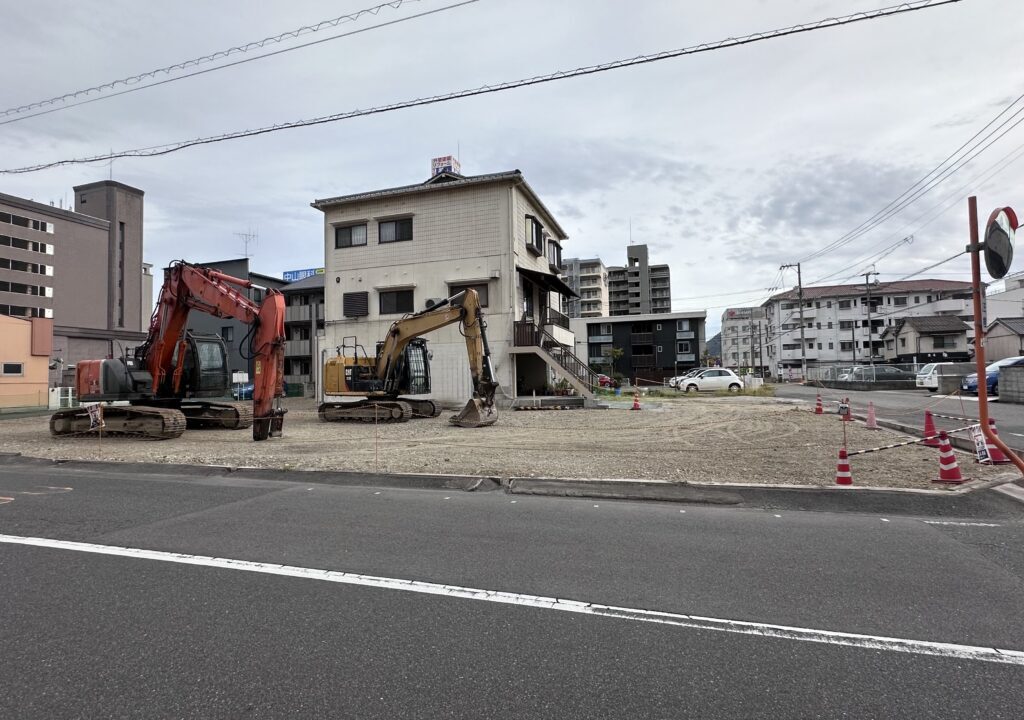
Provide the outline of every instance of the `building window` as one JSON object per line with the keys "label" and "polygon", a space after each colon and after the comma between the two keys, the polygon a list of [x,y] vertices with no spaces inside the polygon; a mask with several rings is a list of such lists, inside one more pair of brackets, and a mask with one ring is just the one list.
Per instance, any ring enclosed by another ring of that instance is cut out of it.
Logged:
{"label": "building window", "polygon": [[839,329],[844,330],[853,329],[855,321],[845,320],[841,320],[839,323]]}
{"label": "building window", "polygon": [[598,326],[600,330],[599,335],[611,335],[613,331],[612,330],[612,324],[601,324]]}
{"label": "building window", "polygon": [[234,326],[222,326],[221,329],[220,334],[222,338],[226,343],[230,343],[234,341]]}
{"label": "building window", "polygon": [[449,297],[453,296],[467,289],[472,289],[476,291],[479,297],[480,306],[485,308],[488,307],[488,286],[485,282],[484,284],[479,284],[449,285]]}
{"label": "building window", "polygon": [[413,312],[414,306],[414,291],[410,289],[408,290],[382,291],[379,294],[379,312],[381,315],[390,314],[400,314]]}
{"label": "building window", "polygon": [[833,322],[829,321],[827,324],[827,329],[833,329]]}
{"label": "building window", "polygon": [[828,349],[833,350],[834,348],[834,344],[833,342],[829,342],[828,345]]}
{"label": "building window", "polygon": [[840,341],[840,351],[853,351],[853,341]]}
{"label": "building window", "polygon": [[831,301],[827,301],[826,306],[829,310],[832,306],[832,302]]}
{"label": "building window", "polygon": [[[690,321],[687,319],[677,319],[677,325],[676,329],[681,332],[690,330]],[[735,328],[733,328],[733,332],[735,332]]]}
{"label": "building window", "polygon": [[358,246],[365,246],[367,243],[367,224],[362,224],[340,227],[335,227],[335,245],[336,249]]}
{"label": "building window", "polygon": [[904,348],[906,347],[906,338],[900,338],[900,346]]}
{"label": "building window", "polygon": [[368,309],[368,291],[352,292],[343,293],[343,314],[346,318],[367,316],[369,314]]}
{"label": "building window", "polygon": [[933,349],[952,349],[956,347],[956,336],[935,336],[933,339]]}
{"label": "building window", "polygon": [[413,238],[413,222],[412,218],[405,218],[395,220],[378,222],[379,244],[404,241],[411,241]]}
{"label": "building window", "polygon": [[20,362],[3,362],[0,368],[0,375],[7,376],[20,376],[24,375],[24,364]]}
{"label": "building window", "polygon": [[817,348],[818,350],[822,350],[823,348],[823,344],[821,343],[817,343]]}
{"label": "building window", "polygon": [[908,306],[908,297],[894,297],[893,300],[893,306]]}
{"label": "building window", "polygon": [[920,304],[920,296],[915,296],[914,299],[914,303],[916,304]]}
{"label": "building window", "polygon": [[663,351],[663,346],[659,346],[661,345],[657,346],[657,351],[658,353],[662,353]]}
{"label": "building window", "polygon": [[526,229],[525,240],[527,249],[538,255],[544,255],[543,227],[540,223],[534,216],[527,215],[525,219],[525,231]]}
{"label": "building window", "polygon": [[838,309],[850,309],[851,305],[851,300],[838,300]]}
{"label": "building window", "polygon": [[549,238],[547,244],[547,256],[549,263],[549,267],[554,270],[558,270],[561,265],[561,248],[559,243]]}
{"label": "building window", "polygon": [[[677,341],[677,353],[690,353],[690,342],[686,341]],[[735,358],[735,353],[733,355]]]}

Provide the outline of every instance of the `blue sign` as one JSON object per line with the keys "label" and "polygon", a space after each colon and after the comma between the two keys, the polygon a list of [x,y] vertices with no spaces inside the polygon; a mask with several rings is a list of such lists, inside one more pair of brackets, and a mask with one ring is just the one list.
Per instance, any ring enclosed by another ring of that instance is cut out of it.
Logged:
{"label": "blue sign", "polygon": [[316,275],[320,275],[324,274],[325,270],[324,268],[311,268],[309,269],[286,271],[282,275],[284,282],[293,282],[307,278]]}

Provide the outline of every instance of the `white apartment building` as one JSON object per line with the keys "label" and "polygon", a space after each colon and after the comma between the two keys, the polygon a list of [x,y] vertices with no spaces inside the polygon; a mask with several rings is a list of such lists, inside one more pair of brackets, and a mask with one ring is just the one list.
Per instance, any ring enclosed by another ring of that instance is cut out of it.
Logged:
{"label": "white apartment building", "polygon": [[561,271],[568,286],[579,294],[578,298],[563,298],[563,312],[570,318],[602,317],[609,315],[609,299],[608,272],[600,258],[567,258],[562,261]]}
{"label": "white apartment building", "polygon": [[[319,342],[319,367],[343,345],[360,344],[371,357],[394,321],[470,286],[478,291],[483,303],[493,366],[500,386],[498,398],[508,404],[514,397],[543,391],[557,379],[566,378],[582,395],[591,395],[593,373],[571,353],[575,343],[567,317],[557,310],[561,299],[576,294],[558,277],[565,232],[518,170],[478,176],[465,176],[443,169],[422,183],[318,200],[311,205],[324,213],[325,273],[325,330]],[[427,335],[431,352],[432,398],[443,403],[462,404],[472,392],[465,342],[457,325]]]}
{"label": "white apartment building", "polygon": [[765,307],[741,307],[726,309],[721,316],[721,359],[723,367],[735,369],[748,368],[759,374],[770,371],[772,366],[768,349],[771,340]]}
{"label": "white apartment building", "polygon": [[1018,318],[1024,316],[1024,273],[1019,272],[1007,276],[1003,281],[1001,290],[989,293],[986,297],[986,319],[989,323],[1002,318]]}
{"label": "white apartment building", "polygon": [[[797,288],[777,294],[763,304],[771,340],[768,344],[769,364],[773,374],[798,375],[804,348],[808,365],[849,364],[868,363],[871,356],[877,362],[884,362],[883,331],[902,317],[953,316],[970,323],[973,317],[970,282],[926,279],[872,284],[869,289],[863,284],[803,288],[803,349],[801,344],[800,313]],[[728,351],[723,334],[723,355]],[[968,337],[973,339],[973,330],[969,330]]]}

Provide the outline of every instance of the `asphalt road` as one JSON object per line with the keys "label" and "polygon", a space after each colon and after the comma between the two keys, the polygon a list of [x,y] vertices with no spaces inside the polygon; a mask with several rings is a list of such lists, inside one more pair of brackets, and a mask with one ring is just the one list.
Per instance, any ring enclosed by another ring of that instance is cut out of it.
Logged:
{"label": "asphalt road", "polygon": [[[47,465],[0,464],[0,678],[0,718],[126,717],[582,718],[925,717],[1017,718],[1024,703],[1024,666],[961,650],[961,646],[1024,651],[1024,519],[1002,516],[989,521],[731,509],[665,504],[542,498],[482,492],[304,484],[255,478],[76,470]],[[540,596],[623,607],[614,618],[528,598]],[[877,638],[914,640],[900,653]],[[509,593],[458,595],[456,586]],[[871,637],[830,640],[820,630]],[[795,627],[785,639],[764,624]],[[140,556],[111,546],[169,553]],[[60,546],[66,540],[93,546]]]}
{"label": "asphalt road", "polygon": [[[818,393],[822,395],[826,411],[837,412],[837,405],[826,401],[849,397],[854,412],[864,413],[869,401],[873,402],[879,419],[886,419],[923,428],[925,408],[933,413],[970,418],[978,418],[978,398],[971,395],[943,396],[923,390],[893,391],[844,391],[793,384],[781,384],[776,386],[776,397],[800,399],[813,404]],[[989,414],[996,420],[999,436],[1014,448],[1024,448],[1024,405],[1005,403],[994,400],[989,403]],[[965,423],[936,417],[937,429],[947,429],[962,427]]]}

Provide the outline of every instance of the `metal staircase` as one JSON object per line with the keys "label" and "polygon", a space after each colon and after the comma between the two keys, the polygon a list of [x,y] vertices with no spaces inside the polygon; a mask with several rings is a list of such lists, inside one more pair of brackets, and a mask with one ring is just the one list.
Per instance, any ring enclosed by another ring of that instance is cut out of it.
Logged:
{"label": "metal staircase", "polygon": [[523,320],[514,322],[514,345],[518,347],[529,347],[539,349],[539,355],[557,371],[561,371],[569,382],[582,396],[593,397],[595,390],[599,387],[598,374],[591,369],[588,364],[579,358],[570,350],[556,340],[551,334],[530,320]]}

